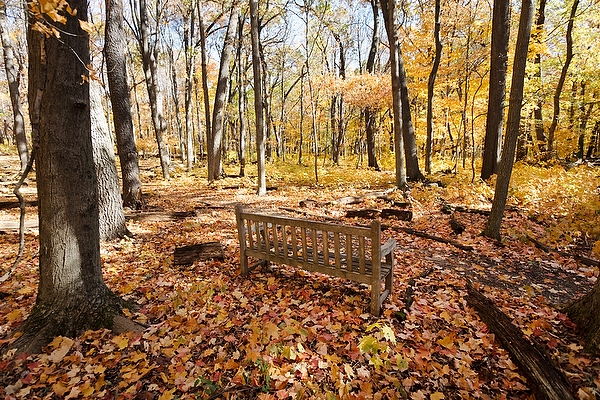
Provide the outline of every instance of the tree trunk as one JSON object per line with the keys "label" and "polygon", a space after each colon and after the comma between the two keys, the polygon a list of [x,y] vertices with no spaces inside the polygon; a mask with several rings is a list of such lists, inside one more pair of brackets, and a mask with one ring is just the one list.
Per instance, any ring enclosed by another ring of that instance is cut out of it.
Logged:
{"label": "tree trunk", "polygon": [[408,90],[408,83],[402,53],[397,43],[397,61],[399,69],[399,76],[401,92],[400,94],[401,98],[402,127],[403,145],[405,155],[406,169],[406,176],[409,181],[420,181],[425,178],[420,171],[416,141],[410,108],[410,100]]}
{"label": "tree trunk", "polygon": [[432,169],[433,119],[433,102],[435,82],[441,58],[442,46],[440,36],[441,24],[440,20],[441,6],[441,0],[435,0],[435,12],[434,16],[435,24],[434,30],[435,52],[432,69],[429,75],[428,82],[427,120],[426,158],[425,167],[427,173],[431,175]]}
{"label": "tree trunk", "polygon": [[[376,142],[375,138],[377,113],[375,109],[367,107],[364,111],[367,152],[368,166],[378,171],[380,170],[376,156]],[[375,71],[375,62],[379,45],[379,6],[377,0],[370,0],[373,17],[373,29],[370,49],[366,65],[366,71],[372,75]]]}
{"label": "tree trunk", "polygon": [[192,169],[195,156],[194,147],[194,139],[192,110],[193,78],[195,70],[195,61],[196,47],[191,44],[195,41],[196,9],[196,2],[192,2],[184,27],[185,63],[185,98],[184,102],[185,112],[185,134],[187,166],[188,170]]}
{"label": "tree trunk", "polygon": [[305,66],[303,64],[300,80],[300,96],[299,100],[300,106],[299,137],[298,148],[298,165],[302,165],[303,161],[303,144],[304,132],[303,128],[304,124],[304,83],[305,69],[304,71]]}
{"label": "tree trunk", "polygon": [[116,138],[122,178],[122,195],[123,206],[138,210],[143,207],[143,197],[139,175],[138,152],[136,148],[131,111],[131,103],[127,79],[126,56],[126,43],[123,25],[123,7],[122,0],[106,0],[106,16],[104,52],[107,66],[107,72]]}
{"label": "tree trunk", "polygon": [[136,328],[134,324],[121,315],[122,300],[112,293],[103,282],[100,259],[98,198],[97,181],[94,166],[90,126],[89,80],[81,79],[88,76],[89,54],[89,35],[80,28],[79,20],[87,20],[87,3],[83,0],[69,0],[68,5],[78,12],[76,18],[65,12],[66,24],[59,27],[63,33],[59,39],[32,30],[30,23],[28,32],[29,68],[29,98],[33,99],[31,111],[36,114],[35,105],[39,103],[39,134],[40,146],[36,157],[40,247],[39,260],[40,276],[36,303],[28,318],[19,329],[23,333],[11,346],[22,352],[37,352],[55,336],[76,336],[89,329],[107,328],[119,331]]}
{"label": "tree trunk", "polygon": [[566,39],[567,48],[565,61],[562,68],[561,73],[555,92],[553,99],[553,116],[550,128],[549,127],[548,144],[548,151],[552,157],[555,150],[555,132],[558,125],[560,110],[560,99],[562,91],[567,75],[568,69],[573,57],[573,43],[572,34],[574,25],[574,21],[579,3],[579,0],[574,0],[571,10],[569,21],[567,26]]}
{"label": "tree trunk", "polygon": [[158,83],[157,52],[157,47],[155,42],[151,42],[151,36],[148,18],[148,12],[146,0],[139,0],[139,27],[140,35],[138,39],[140,43],[140,47],[145,78],[149,99],[153,125],[158,149],[163,178],[168,180],[170,177],[169,169],[170,159],[163,135],[166,131],[166,122],[163,115],[162,106],[162,95],[160,91]]}
{"label": "tree trunk", "polygon": [[173,113],[175,114],[177,134],[179,145],[180,157],[182,161],[187,161],[187,169],[190,170],[193,165],[193,156],[190,160],[187,156],[187,146],[188,144],[184,138],[183,129],[180,113],[179,96],[179,89],[177,79],[177,68],[176,70],[174,52],[171,46],[167,50],[169,58],[170,75],[173,106]]}
{"label": "tree trunk", "polygon": [[222,173],[221,160],[222,144],[226,101],[229,87],[230,77],[229,73],[231,56],[233,52],[233,44],[236,33],[238,14],[237,7],[233,7],[231,11],[228,25],[225,36],[221,57],[213,110],[212,128],[212,132],[208,140],[208,180],[211,181],[219,179]]}
{"label": "tree trunk", "polygon": [[101,86],[93,80],[90,84],[90,95],[91,133],[94,163],[98,184],[99,217],[100,225],[100,240],[112,240],[124,237],[128,232],[125,222],[114,153],[114,145],[108,128],[100,93]]}
{"label": "tree trunk", "polygon": [[506,93],[506,77],[510,28],[510,19],[509,15],[510,3],[508,0],[494,0],[493,16],[492,21],[492,34],[491,55],[489,96],[483,159],[481,174],[481,179],[485,180],[489,179],[492,175],[498,172],[498,167],[500,159],[505,101]]}
{"label": "tree trunk", "polygon": [[13,134],[16,140],[18,152],[21,164],[21,172],[25,171],[29,158],[29,154],[25,129],[25,125],[22,107],[20,99],[19,83],[20,79],[19,72],[14,62],[14,56],[11,39],[7,29],[6,6],[6,2],[0,3],[0,38],[2,43],[6,76],[8,83],[13,115]]}
{"label": "tree trunk", "polygon": [[258,0],[250,0],[250,6],[251,32],[252,54],[253,77],[254,87],[254,101],[256,120],[256,136],[257,156],[258,172],[257,193],[260,197],[266,193],[265,152],[264,133],[263,95],[262,84],[262,78],[260,50],[260,32],[258,12]]}
{"label": "tree trunk", "polygon": [[[201,69],[202,85],[205,119],[205,129],[207,138],[207,144],[210,142],[209,137],[212,131],[212,126],[209,94],[208,81],[208,67],[206,43],[206,30],[202,13],[199,13],[198,17],[200,40],[201,64]],[[209,148],[206,152],[210,152]]]}
{"label": "tree trunk", "polygon": [[238,78],[238,103],[239,125],[239,151],[238,155],[240,166],[239,176],[241,177],[245,176],[246,154],[246,115],[245,111],[247,102],[246,81],[246,57],[242,58],[244,17],[240,15],[238,18],[238,46],[236,55],[238,67]]}
{"label": "tree trunk", "polygon": [[486,237],[500,239],[500,227],[505,207],[512,170],[514,162],[517,138],[518,138],[524,86],[525,73],[533,13],[533,0],[522,0],[520,19],[513,68],[506,133],[499,168],[492,208],[483,233]]}
{"label": "tree trunk", "polygon": [[400,189],[404,189],[407,183],[406,176],[402,123],[402,109],[400,73],[400,67],[397,31],[395,27],[395,2],[387,0],[380,0],[384,21],[389,43],[391,72],[393,113],[394,148],[396,159],[396,186]]}
{"label": "tree trunk", "polygon": [[[543,94],[539,94],[536,103],[534,110],[534,122],[536,139],[540,153],[546,152],[546,146],[547,138],[545,134],[543,122]],[[535,25],[535,31],[532,35],[532,39],[536,41],[537,46],[541,47],[543,39],[543,32],[545,20],[545,12],[546,0],[540,0]],[[539,51],[535,56],[534,61],[535,71],[534,69],[535,78],[538,82],[539,90],[543,87],[542,82],[542,73],[541,60],[542,56]]]}

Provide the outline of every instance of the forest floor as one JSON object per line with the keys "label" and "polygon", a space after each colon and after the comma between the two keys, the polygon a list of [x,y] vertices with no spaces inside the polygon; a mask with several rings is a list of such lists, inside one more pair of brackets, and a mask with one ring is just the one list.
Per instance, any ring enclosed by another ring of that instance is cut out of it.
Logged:
{"label": "forest floor", "polygon": [[[348,210],[390,208],[389,201],[369,197],[359,204],[345,204],[339,200],[393,187],[393,173],[346,167],[321,168],[320,186],[311,182],[310,168],[270,166],[268,195],[256,197],[253,178],[228,177],[208,186],[204,171],[188,174],[177,168],[169,182],[159,179],[156,159],[143,161],[143,177],[147,208],[141,212],[126,212],[132,236],[102,245],[104,279],[112,290],[138,306],[125,312],[132,318],[149,326],[143,333],[114,336],[107,331],[91,331],[78,338],[56,338],[40,355],[5,355],[0,360],[0,397],[8,399],[18,398],[245,399],[399,399],[532,399],[531,386],[465,298],[467,278],[505,313],[526,337],[541,344],[565,374],[577,399],[600,399],[600,359],[586,353],[573,325],[560,308],[591,290],[599,271],[570,257],[537,249],[528,236],[572,254],[594,257],[596,234],[587,228],[600,225],[589,196],[598,198],[599,171],[585,166],[562,172],[517,167],[515,181],[520,191],[513,191],[503,223],[501,243],[480,236],[487,216],[471,212],[443,213],[444,205],[489,211],[493,192],[484,182],[471,184],[468,178],[441,175],[439,184],[413,184],[407,195],[395,191],[388,195],[398,201],[410,201],[413,221],[387,220],[383,239],[396,238],[394,289],[379,319],[368,314],[370,296],[368,286],[276,265],[269,271],[257,270],[248,278],[241,277],[234,207],[237,203],[281,213],[283,208],[303,211],[294,217],[335,218],[346,224],[367,224],[368,220],[344,217]],[[0,285],[0,345],[11,341],[11,333],[27,316],[36,299],[38,254],[35,206],[29,206],[25,256],[13,276]],[[0,208],[0,274],[9,269],[18,250],[17,207]],[[225,249],[225,260],[198,261],[189,266],[174,266],[173,253],[177,246],[219,241]],[[405,233],[393,227],[408,227],[470,246],[470,250]],[[2,203],[16,201],[7,182],[15,179],[6,170],[0,171]],[[451,217],[467,227],[460,235],[450,228]],[[25,190],[26,200],[36,200],[33,181]],[[413,289],[410,308],[405,310],[409,285]],[[317,200],[310,207],[300,208],[300,200]],[[527,191],[525,182],[534,181],[537,189]]]}

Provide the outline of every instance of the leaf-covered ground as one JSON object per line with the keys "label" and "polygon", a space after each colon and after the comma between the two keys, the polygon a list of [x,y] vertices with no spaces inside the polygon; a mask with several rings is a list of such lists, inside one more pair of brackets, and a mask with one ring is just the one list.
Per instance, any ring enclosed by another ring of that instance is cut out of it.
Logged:
{"label": "leaf-covered ground", "polygon": [[[591,289],[599,271],[554,253],[544,253],[526,240],[527,235],[565,251],[592,256],[597,232],[598,170],[582,166],[573,171],[517,168],[514,180],[521,192],[514,192],[503,226],[501,245],[480,236],[487,217],[478,213],[454,212],[453,217],[467,227],[463,234],[454,234],[449,225],[451,215],[441,212],[444,204],[489,210],[493,190],[483,183],[470,184],[470,178],[441,177],[441,183],[413,185],[408,197],[415,218],[410,222],[385,220],[391,227],[409,227],[474,247],[470,251],[387,228],[382,237],[397,239],[394,290],[379,319],[368,314],[369,288],[352,282],[274,265],[270,271],[258,270],[245,279],[239,275],[239,251],[233,206],[240,203],[281,213],[281,207],[300,209],[300,200],[313,199],[324,204],[301,209],[313,216],[332,217],[349,224],[365,224],[365,220],[344,218],[347,209],[390,207],[388,202],[372,199],[356,205],[342,205],[338,199],[392,186],[393,174],[343,168],[322,169],[321,187],[311,183],[310,169],[273,166],[268,185],[278,187],[261,198],[255,196],[252,178],[227,178],[210,187],[200,172],[194,176],[181,172],[168,183],[154,177],[155,168],[144,172],[149,218],[130,213],[128,226],[134,237],[102,244],[103,275],[110,288],[139,307],[126,312],[134,319],[150,326],[144,333],[114,336],[108,331],[91,331],[78,338],[56,338],[42,354],[16,357],[10,353],[0,359],[0,395],[7,399],[63,398],[214,399],[388,399],[531,399],[530,385],[466,301],[465,280],[469,279],[501,308],[525,334],[543,345],[571,382],[575,396],[581,399],[600,398],[600,361],[585,352],[569,320],[559,307]],[[35,300],[38,264],[36,229],[27,230],[25,257],[12,278],[0,285],[0,344],[10,341],[10,334],[27,316]],[[226,260],[197,262],[187,268],[172,265],[175,247],[212,241],[223,243]],[[17,209],[0,210],[0,253],[3,271],[9,268],[18,250],[18,236],[8,225],[17,221]],[[390,194],[399,201],[405,198],[398,192]],[[177,220],[167,212],[183,212]],[[34,218],[36,208],[28,208],[29,216]],[[414,294],[406,296],[410,282]],[[404,302],[414,300],[407,311]]]}

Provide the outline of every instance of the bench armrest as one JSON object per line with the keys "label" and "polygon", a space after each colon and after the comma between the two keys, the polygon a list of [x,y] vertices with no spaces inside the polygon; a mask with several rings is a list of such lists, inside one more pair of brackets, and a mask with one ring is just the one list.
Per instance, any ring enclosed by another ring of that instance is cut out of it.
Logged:
{"label": "bench armrest", "polygon": [[395,239],[389,239],[386,243],[381,246],[381,256],[383,257],[389,254],[395,249],[396,245],[397,244]]}

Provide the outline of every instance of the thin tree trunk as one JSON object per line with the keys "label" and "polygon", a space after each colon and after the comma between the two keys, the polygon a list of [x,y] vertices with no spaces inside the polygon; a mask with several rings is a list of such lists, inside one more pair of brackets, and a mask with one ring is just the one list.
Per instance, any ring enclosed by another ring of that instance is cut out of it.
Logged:
{"label": "thin tree trunk", "polygon": [[221,55],[220,65],[214,103],[212,125],[212,133],[208,142],[208,176],[209,182],[220,178],[222,172],[221,161],[222,143],[224,126],[225,110],[226,101],[229,88],[230,78],[230,62],[233,51],[233,44],[238,23],[238,14],[237,7],[233,7],[231,12]]}
{"label": "thin tree trunk", "polygon": [[[208,83],[207,55],[206,42],[206,30],[202,13],[198,13],[198,18],[200,39],[201,61],[201,69],[202,85],[205,119],[205,128],[207,144],[211,142],[210,137],[212,134],[212,127],[210,103]],[[209,148],[206,152],[210,152]]]}
{"label": "thin tree trunk", "polygon": [[7,27],[6,8],[6,2],[0,3],[0,36],[4,52],[4,60],[6,76],[8,83],[13,115],[13,134],[16,140],[17,148],[21,164],[21,172],[25,171],[29,158],[29,154],[25,129],[25,125],[22,107],[20,99],[19,83],[20,79],[19,71],[15,65],[12,43]]}
{"label": "thin tree trunk", "polygon": [[[376,153],[376,141],[375,137],[377,113],[373,108],[367,107],[364,111],[367,152],[368,166],[378,171],[380,170],[377,160]],[[371,45],[368,56],[366,66],[366,71],[372,75],[375,71],[375,62],[379,45],[379,6],[377,0],[370,0],[373,18],[373,30],[371,40]]]}
{"label": "thin tree trunk", "polygon": [[433,118],[433,102],[435,82],[441,58],[442,46],[440,36],[441,24],[440,20],[441,6],[441,0],[435,0],[435,10],[434,17],[435,25],[434,29],[435,53],[432,69],[429,75],[428,82],[427,118],[426,158],[425,167],[427,174],[431,174],[432,170]]}
{"label": "thin tree trunk", "polygon": [[151,43],[149,26],[147,5],[146,0],[139,0],[139,24],[140,36],[139,38],[144,72],[149,99],[153,125],[158,149],[163,178],[168,180],[170,177],[169,169],[170,159],[164,138],[164,134],[166,131],[166,123],[162,111],[162,96],[158,84],[157,56],[156,58],[157,49],[156,43]]}
{"label": "thin tree trunk", "polygon": [[395,2],[387,0],[380,0],[382,10],[389,43],[392,89],[394,144],[394,148],[396,159],[396,186],[400,189],[404,189],[407,184],[402,123],[402,110],[401,89],[402,91],[400,60],[397,31],[395,25]]}
{"label": "thin tree trunk", "polygon": [[195,52],[196,48],[192,45],[195,39],[195,26],[196,24],[195,13],[197,5],[195,1],[192,3],[189,15],[185,22],[184,31],[185,59],[186,72],[185,81],[185,97],[184,101],[185,113],[185,137],[187,156],[187,166],[188,170],[192,170],[195,156],[194,147],[194,141],[192,106],[193,77],[195,70]]}
{"label": "thin tree trunk", "polygon": [[[174,105],[174,112],[176,119],[177,135],[179,143],[180,157],[182,161],[188,161],[187,165],[189,171],[191,168],[190,163],[186,150],[188,146],[183,133],[183,128],[180,114],[179,95],[179,90],[177,80],[177,71],[175,65],[174,53],[171,47],[168,49],[169,59],[169,64],[171,72],[172,97]],[[191,163],[193,166],[193,160],[192,158]]]}
{"label": "thin tree trunk", "polygon": [[298,165],[302,165],[303,151],[303,140],[304,136],[303,132],[304,118],[304,79],[305,73],[304,69],[305,67],[303,64],[302,71],[300,81],[300,100],[299,98],[300,106],[300,110],[299,133],[298,156]]}
{"label": "thin tree trunk", "polygon": [[[543,122],[543,94],[539,94],[536,103],[534,110],[534,119],[536,139],[540,153],[545,153],[546,151],[547,138],[545,134]],[[537,45],[541,47],[545,20],[545,12],[546,0],[540,0],[535,25],[535,31],[532,35],[532,39],[535,40]],[[541,91],[542,85],[542,79],[541,54],[539,51],[535,56],[534,60],[535,72],[534,70],[535,78],[538,82]]]}
{"label": "thin tree trunk", "polygon": [[237,56],[236,54],[238,68],[237,69],[238,74],[237,78],[238,82],[238,106],[239,128],[239,151],[238,155],[240,166],[239,176],[241,177],[245,176],[246,154],[246,117],[245,112],[247,100],[246,81],[246,67],[245,63],[246,57],[242,58],[243,42],[243,35],[244,17],[239,14],[238,21],[238,41]]}
{"label": "thin tree trunk", "polygon": [[252,54],[253,77],[254,85],[254,101],[256,120],[256,136],[257,156],[258,172],[257,193],[260,197],[266,193],[265,152],[264,133],[263,95],[262,84],[262,78],[260,50],[260,31],[258,11],[258,0],[250,0],[250,6],[251,32]]}
{"label": "thin tree trunk", "polygon": [[492,208],[483,233],[486,237],[500,239],[500,228],[508,194],[509,185],[513,167],[520,122],[525,74],[533,13],[534,11],[533,0],[522,0],[520,19],[513,68],[506,133],[499,168]]}
{"label": "thin tree trunk", "polygon": [[573,42],[572,35],[577,8],[578,8],[579,0],[574,0],[571,10],[566,35],[566,43],[567,45],[565,62],[562,68],[560,77],[553,98],[553,116],[550,128],[549,127],[548,144],[548,150],[552,158],[555,151],[555,132],[559,122],[560,106],[560,99],[563,87],[566,80],[568,69],[573,57]]}

